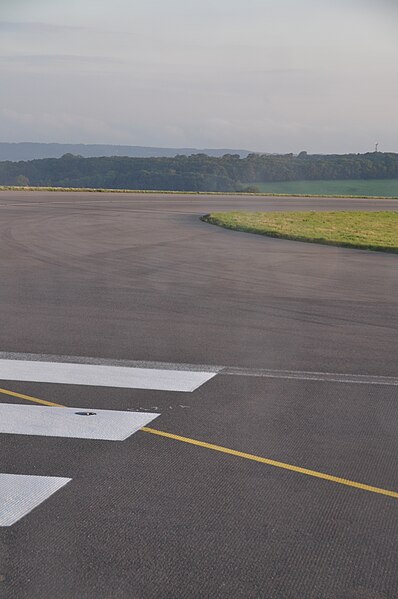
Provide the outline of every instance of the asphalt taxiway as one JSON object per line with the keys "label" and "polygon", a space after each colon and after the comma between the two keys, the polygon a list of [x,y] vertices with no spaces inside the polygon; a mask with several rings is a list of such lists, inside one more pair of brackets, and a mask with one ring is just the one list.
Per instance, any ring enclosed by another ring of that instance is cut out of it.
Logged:
{"label": "asphalt taxiway", "polygon": [[199,221],[200,214],[228,210],[398,210],[397,200],[281,198],[151,194],[1,192],[0,197],[0,502],[0,597],[15,598],[151,598],[222,597],[304,599],[392,599],[398,596],[398,474],[397,470],[398,430],[398,264],[396,255],[280,240],[220,229]]}

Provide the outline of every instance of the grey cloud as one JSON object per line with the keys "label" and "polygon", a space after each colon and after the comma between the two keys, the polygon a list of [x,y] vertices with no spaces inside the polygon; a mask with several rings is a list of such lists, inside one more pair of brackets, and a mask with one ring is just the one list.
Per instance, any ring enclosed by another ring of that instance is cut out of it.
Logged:
{"label": "grey cloud", "polygon": [[[0,33],[18,33],[38,35],[44,35],[66,33],[80,33],[106,35],[111,35],[121,37],[131,37],[132,36],[131,32],[126,31],[114,30],[98,27],[63,25],[53,23],[18,21],[0,21]],[[136,33],[133,36],[136,38],[144,37]]]}
{"label": "grey cloud", "polygon": [[55,30],[60,31],[83,31],[88,29],[84,27],[81,27],[58,25],[36,22],[14,22],[0,21],[0,32],[7,33],[15,33],[19,32],[26,33],[32,33],[43,34],[54,33]]}
{"label": "grey cloud", "polygon": [[125,64],[123,60],[110,57],[78,55],[44,55],[18,55],[0,56],[0,63],[16,63],[29,65],[30,64],[47,65],[57,63],[86,63],[103,65],[104,64]]}

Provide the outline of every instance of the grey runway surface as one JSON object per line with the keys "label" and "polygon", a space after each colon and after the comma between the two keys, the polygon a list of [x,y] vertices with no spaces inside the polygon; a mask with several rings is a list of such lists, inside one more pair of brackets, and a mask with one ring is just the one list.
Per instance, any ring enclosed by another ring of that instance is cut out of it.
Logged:
{"label": "grey runway surface", "polygon": [[[280,198],[151,194],[0,192],[0,358],[81,363],[193,371],[197,369],[217,374],[192,392],[79,385],[21,380],[0,380],[0,387],[70,407],[160,413],[151,426],[156,429],[398,493],[398,406],[398,259],[396,255],[299,243],[224,230],[201,222],[199,216],[215,210],[398,210],[397,200]],[[0,528],[0,596],[12,599],[72,598],[149,598],[392,599],[398,597],[398,498],[383,495],[141,431],[121,442],[0,433],[1,473],[63,477],[73,480],[11,527]],[[2,394],[0,403],[24,403],[23,399]]]}

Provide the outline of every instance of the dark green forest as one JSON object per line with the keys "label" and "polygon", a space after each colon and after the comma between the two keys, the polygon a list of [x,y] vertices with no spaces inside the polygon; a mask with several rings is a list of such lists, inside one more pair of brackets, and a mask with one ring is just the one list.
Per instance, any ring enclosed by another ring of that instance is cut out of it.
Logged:
{"label": "dark green forest", "polygon": [[89,158],[67,154],[58,159],[44,159],[19,162],[0,162],[0,185],[107,188],[112,189],[170,190],[183,191],[233,191],[242,190],[255,191],[253,185],[257,182],[296,181],[311,180],[386,179],[398,178],[398,154],[377,152],[362,154],[330,155],[310,155],[302,151],[299,155],[288,154],[280,155],[251,154],[245,158],[241,158],[237,155],[227,154],[222,157],[213,157],[203,154],[184,156],[147,158],[111,157]]}

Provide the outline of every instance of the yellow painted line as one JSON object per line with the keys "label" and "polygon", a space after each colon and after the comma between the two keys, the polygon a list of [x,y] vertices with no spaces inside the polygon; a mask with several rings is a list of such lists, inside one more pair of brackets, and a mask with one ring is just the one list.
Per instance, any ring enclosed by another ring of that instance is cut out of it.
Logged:
{"label": "yellow painted line", "polygon": [[258,456],[238,451],[221,446],[208,443],[147,427],[140,429],[145,432],[179,441],[212,450],[258,462],[279,468],[322,479],[332,482],[370,492],[392,497],[398,499],[398,493],[393,491],[383,489],[316,471]]}
{"label": "yellow painted line", "polygon": [[28,395],[22,394],[5,389],[1,388],[0,389],[0,393],[10,396],[18,398],[37,403],[43,405],[55,407],[66,407],[59,404],[40,399]]}
{"label": "yellow painted line", "polygon": [[[261,463],[283,469],[318,478],[339,484],[382,495],[398,499],[398,492],[391,491],[342,478],[324,473],[258,456],[190,438],[147,427],[141,427],[141,431],[159,436],[168,438],[193,445]],[[27,395],[0,388],[0,393],[33,402],[43,405],[57,407],[64,407],[66,406]]]}

